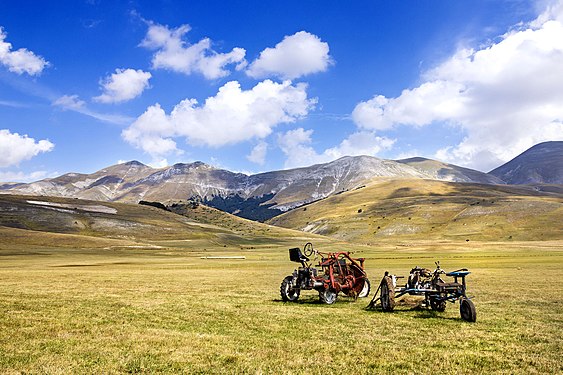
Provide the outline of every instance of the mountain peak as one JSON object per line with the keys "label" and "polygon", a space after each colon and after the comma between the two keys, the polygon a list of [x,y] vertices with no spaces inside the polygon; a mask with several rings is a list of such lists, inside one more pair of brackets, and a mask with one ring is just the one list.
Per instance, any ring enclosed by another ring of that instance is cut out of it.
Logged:
{"label": "mountain peak", "polygon": [[138,166],[138,167],[142,166],[146,166],[146,165],[136,160],[131,160],[133,161],[129,161],[122,164],[128,166]]}
{"label": "mountain peak", "polygon": [[416,163],[423,162],[431,160],[423,157],[413,157],[409,158],[396,160],[398,162],[407,164],[410,163]]}
{"label": "mountain peak", "polygon": [[327,164],[349,161],[365,161],[382,160],[378,158],[373,156],[363,155],[358,155],[356,156],[344,156],[329,163]]}
{"label": "mountain peak", "polygon": [[532,184],[536,183],[557,184],[563,184],[563,141],[550,141],[537,144],[503,165],[493,170],[489,173],[501,179],[509,184]]}
{"label": "mountain peak", "polygon": [[200,161],[194,161],[196,162],[188,163],[177,163],[168,168],[170,169],[183,170],[212,170],[217,169],[212,166]]}

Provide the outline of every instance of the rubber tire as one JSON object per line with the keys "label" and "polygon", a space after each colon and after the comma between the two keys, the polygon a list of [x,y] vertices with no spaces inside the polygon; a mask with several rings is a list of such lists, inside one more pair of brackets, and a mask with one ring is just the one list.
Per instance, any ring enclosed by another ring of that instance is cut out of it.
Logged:
{"label": "rubber tire", "polygon": [[462,319],[468,322],[476,322],[476,310],[475,306],[471,300],[464,298],[460,300],[460,314]]}
{"label": "rubber tire", "polygon": [[293,276],[287,276],[282,282],[280,288],[280,293],[281,297],[284,302],[294,302],[298,300],[300,293],[300,289],[293,289],[292,286]]}
{"label": "rubber tire", "polygon": [[395,305],[395,292],[392,280],[392,278],[388,276],[385,276],[382,281],[380,285],[380,292],[381,306],[383,311],[388,312],[393,312]]}
{"label": "rubber tire", "polygon": [[436,299],[430,298],[430,306],[433,311],[442,312],[446,311],[447,303],[445,300],[439,301],[434,300]]}
{"label": "rubber tire", "polygon": [[371,285],[369,279],[365,278],[364,281],[364,285],[362,289],[358,295],[358,298],[364,298],[368,297],[371,289]]}
{"label": "rubber tire", "polygon": [[337,294],[335,290],[331,288],[328,288],[323,290],[319,291],[319,297],[321,301],[325,304],[331,305],[335,302],[337,298]]}

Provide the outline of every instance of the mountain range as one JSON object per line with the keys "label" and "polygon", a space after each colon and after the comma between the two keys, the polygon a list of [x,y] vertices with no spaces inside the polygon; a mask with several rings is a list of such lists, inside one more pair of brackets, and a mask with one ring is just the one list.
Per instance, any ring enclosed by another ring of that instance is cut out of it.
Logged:
{"label": "mountain range", "polygon": [[164,168],[153,168],[136,161],[132,161],[108,167],[91,174],[68,173],[61,176],[30,183],[6,183],[0,185],[0,193],[80,198],[92,200],[136,203],[142,200],[164,202],[174,200],[195,200],[245,218],[263,221],[294,208],[337,194],[358,188],[374,178],[382,177],[404,179],[423,179],[456,182],[500,185],[536,182],[562,184],[563,180],[563,142],[547,142],[533,147],[513,160],[489,173],[485,173],[425,158],[413,158],[395,161],[366,156],[344,157],[328,163],[301,168],[249,175],[216,168],[201,162],[180,163]]}

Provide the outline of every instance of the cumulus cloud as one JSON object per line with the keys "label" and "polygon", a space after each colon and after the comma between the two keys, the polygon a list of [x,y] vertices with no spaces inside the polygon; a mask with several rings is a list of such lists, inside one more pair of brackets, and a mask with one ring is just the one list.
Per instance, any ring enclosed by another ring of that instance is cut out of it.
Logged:
{"label": "cumulus cloud", "polygon": [[54,148],[54,144],[47,140],[41,140],[37,142],[26,135],[21,135],[17,133],[12,133],[7,129],[2,129],[0,132],[0,167],[7,167],[17,165],[21,162],[32,158],[42,152],[49,152]]}
{"label": "cumulus cloud", "polygon": [[364,155],[375,156],[380,152],[391,148],[396,140],[377,136],[372,132],[366,131],[360,131],[352,134],[337,146],[325,150],[321,153],[317,153],[311,145],[313,130],[305,130],[301,127],[278,135],[278,145],[287,158],[284,165],[285,169],[306,166],[313,164],[330,162],[344,156],[353,156]]}
{"label": "cumulus cloud", "polygon": [[279,84],[266,79],[249,90],[242,90],[238,81],[231,81],[222,86],[215,96],[207,98],[203,104],[199,105],[196,99],[185,99],[175,106],[169,115],[157,104],[151,106],[126,129],[122,133],[123,138],[131,144],[156,157],[179,151],[173,138],[182,137],[191,145],[218,147],[253,139],[262,139],[271,134],[273,128],[282,123],[292,123],[305,116],[314,106],[317,100],[308,98],[305,84],[292,84],[288,81]]}
{"label": "cumulus cloud", "polygon": [[266,156],[268,147],[268,144],[264,141],[260,141],[252,150],[249,155],[246,156],[247,160],[259,165],[264,165],[265,163]]}
{"label": "cumulus cloud", "polygon": [[225,66],[235,64],[235,68],[239,70],[244,68],[246,64],[245,56],[246,52],[243,48],[234,48],[230,53],[218,53],[211,48],[211,40],[206,37],[195,44],[191,45],[182,39],[191,29],[189,25],[183,25],[175,29],[171,29],[166,26],[148,22],[149,27],[145,38],[140,45],[148,49],[155,50],[152,60],[152,67],[155,69],[162,68],[186,74],[199,73],[208,79],[215,79],[224,77],[230,74],[229,70],[225,69]]}
{"label": "cumulus cloud", "polygon": [[460,143],[440,150],[436,154],[436,158],[482,170],[489,170],[510,159],[535,144],[543,141],[563,139],[563,45],[563,2],[559,1],[531,23],[507,33],[497,42],[479,49],[462,49],[442,63],[422,76],[423,83],[417,87],[403,91],[398,97],[390,98],[378,95],[367,101],[359,103],[353,111],[353,119],[360,128],[371,130],[386,130],[398,125],[423,126],[436,122],[443,122],[460,127],[466,136]]}
{"label": "cumulus cloud", "polygon": [[99,83],[104,91],[101,95],[93,98],[96,101],[104,103],[118,103],[127,101],[135,98],[141,95],[144,90],[149,87],[149,80],[152,76],[151,73],[140,70],[128,69],[116,69],[115,73],[112,74]]}
{"label": "cumulus cloud", "polygon": [[26,73],[29,75],[39,75],[43,70],[49,64],[43,57],[35,55],[33,52],[23,48],[13,51],[11,43],[5,41],[7,34],[0,25],[0,63],[6,67],[12,72],[20,75]]}
{"label": "cumulus cloud", "polygon": [[285,79],[295,79],[309,74],[326,71],[332,62],[332,58],[329,54],[329,47],[328,43],[322,41],[318,36],[304,31],[300,31],[290,36],[287,36],[273,48],[267,48],[261,52],[259,57],[250,65],[246,73],[251,77],[256,78],[261,78],[273,76]]}

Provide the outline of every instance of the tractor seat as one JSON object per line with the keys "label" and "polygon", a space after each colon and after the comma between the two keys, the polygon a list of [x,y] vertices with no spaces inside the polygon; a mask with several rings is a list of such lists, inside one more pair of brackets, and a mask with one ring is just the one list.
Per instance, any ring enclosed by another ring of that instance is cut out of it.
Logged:
{"label": "tractor seat", "polygon": [[459,270],[454,271],[447,273],[446,272],[446,276],[455,277],[464,277],[471,273],[466,269],[461,269]]}
{"label": "tractor seat", "polygon": [[290,250],[289,248],[290,261],[297,262],[297,263],[308,262],[309,260],[309,258],[302,254],[300,248],[291,248]]}
{"label": "tractor seat", "polygon": [[443,282],[439,281],[436,283],[436,287],[440,290],[444,291],[453,290],[457,290],[463,287],[462,284],[455,282]]}

